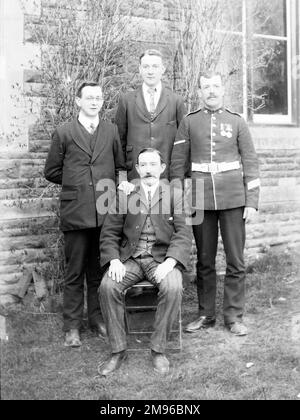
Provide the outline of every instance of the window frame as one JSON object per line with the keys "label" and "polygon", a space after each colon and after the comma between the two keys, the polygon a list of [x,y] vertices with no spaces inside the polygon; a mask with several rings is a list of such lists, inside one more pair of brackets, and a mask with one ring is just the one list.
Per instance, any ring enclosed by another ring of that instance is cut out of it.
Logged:
{"label": "window frame", "polygon": [[[242,37],[242,45],[243,63],[242,76],[243,94],[242,115],[244,119],[253,124],[284,125],[300,125],[300,102],[299,98],[300,90],[300,78],[296,79],[292,77],[292,71],[293,57],[299,56],[300,44],[299,34],[300,16],[300,6],[297,0],[286,0],[286,25],[287,31],[285,36],[268,35],[253,33],[249,27],[247,0],[242,0],[242,31],[226,30],[217,30],[223,32]],[[288,111],[287,115],[273,114],[255,114],[249,110],[248,101],[249,90],[248,86],[251,81],[248,74],[249,62],[249,44],[253,46],[253,40],[260,39],[270,39],[282,41],[286,41],[287,63],[287,103]]]}
{"label": "window frame", "polygon": [[292,61],[291,38],[291,0],[286,0],[286,23],[287,31],[286,36],[265,35],[261,34],[253,33],[251,35],[251,41],[258,39],[266,39],[282,41],[286,41],[287,77],[287,98],[288,112],[286,115],[276,114],[257,114],[253,113],[253,117],[252,120],[254,124],[275,124],[273,125],[292,124],[292,83],[291,66]]}

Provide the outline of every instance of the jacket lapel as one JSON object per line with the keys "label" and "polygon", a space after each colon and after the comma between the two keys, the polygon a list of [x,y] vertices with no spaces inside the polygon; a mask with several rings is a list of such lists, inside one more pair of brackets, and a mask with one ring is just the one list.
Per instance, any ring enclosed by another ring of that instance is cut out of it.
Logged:
{"label": "jacket lapel", "polygon": [[162,85],[162,89],[159,101],[156,108],[155,113],[155,117],[157,117],[165,108],[167,106],[169,94],[168,90],[163,86]]}
{"label": "jacket lapel", "polygon": [[139,112],[142,119],[146,122],[152,121],[151,120],[151,115],[147,109],[143,93],[142,86],[140,86],[136,91],[136,107]]}
{"label": "jacket lapel", "polygon": [[162,202],[161,210],[157,209],[158,214],[162,212],[160,211],[164,211],[164,207],[168,207],[170,202],[170,197],[169,199],[168,194],[170,194],[170,188],[168,183],[166,183],[163,179],[159,181],[159,185],[154,194],[152,198],[151,204],[151,208],[152,208],[158,204],[161,200]]}
{"label": "jacket lapel", "polygon": [[73,139],[77,146],[90,156],[92,156],[92,153],[90,148],[86,140],[82,134],[79,125],[80,124],[76,118],[73,123],[71,127],[71,134]]}
{"label": "jacket lapel", "polygon": [[140,202],[143,203],[144,206],[147,210],[148,208],[148,200],[145,194],[144,188],[142,187],[141,182],[138,182],[135,187],[135,190],[134,190],[138,195],[140,199]]}
{"label": "jacket lapel", "polygon": [[102,120],[99,120],[99,124],[97,132],[97,137],[93,153],[91,162],[94,162],[100,154],[103,149],[104,149],[105,145],[105,141],[107,137],[105,132],[105,128],[103,123]]}

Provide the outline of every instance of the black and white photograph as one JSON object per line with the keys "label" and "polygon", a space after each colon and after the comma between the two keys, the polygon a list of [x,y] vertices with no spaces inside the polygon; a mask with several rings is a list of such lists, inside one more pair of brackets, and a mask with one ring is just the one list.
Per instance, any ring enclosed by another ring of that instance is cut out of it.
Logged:
{"label": "black and white photograph", "polygon": [[59,400],[96,401],[91,414],[130,417],[152,415],[213,415],[204,405],[209,401],[300,400],[300,0],[0,0],[0,400]]}

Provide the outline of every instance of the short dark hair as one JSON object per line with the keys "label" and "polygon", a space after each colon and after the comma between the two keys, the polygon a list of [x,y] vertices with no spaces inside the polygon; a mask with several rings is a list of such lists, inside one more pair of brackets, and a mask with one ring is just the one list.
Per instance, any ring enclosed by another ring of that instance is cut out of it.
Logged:
{"label": "short dark hair", "polygon": [[96,87],[100,87],[102,89],[101,85],[97,82],[91,81],[85,81],[81,83],[77,90],[76,96],[80,98],[82,95],[82,91],[84,87],[89,86]]}
{"label": "short dark hair", "polygon": [[148,153],[153,153],[153,152],[158,154],[159,155],[161,164],[165,164],[165,162],[160,151],[158,149],[152,148],[145,148],[141,150],[138,155],[137,158],[136,164],[138,165],[139,163],[139,158],[141,154]]}
{"label": "short dark hair", "polygon": [[149,49],[147,50],[146,50],[141,54],[139,59],[141,64],[141,62],[142,58],[146,55],[155,56],[157,56],[161,58],[163,62],[163,57],[162,53],[158,50],[154,49]]}
{"label": "short dark hair", "polygon": [[220,76],[220,77],[223,84],[223,76],[219,71],[212,69],[205,71],[200,74],[199,81],[199,86],[201,89],[201,77],[209,79],[215,76]]}

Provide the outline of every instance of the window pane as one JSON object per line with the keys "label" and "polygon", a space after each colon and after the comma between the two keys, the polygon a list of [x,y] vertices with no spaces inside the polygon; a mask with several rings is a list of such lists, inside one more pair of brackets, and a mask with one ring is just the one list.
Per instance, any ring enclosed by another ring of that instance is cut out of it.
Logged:
{"label": "window pane", "polygon": [[226,39],[226,44],[224,47],[223,52],[221,60],[222,71],[226,78],[226,85],[224,101],[226,107],[230,108],[232,111],[237,112],[241,114],[243,113],[243,66],[242,41],[242,37],[238,35],[232,35]]}
{"label": "window pane", "polygon": [[286,41],[280,41],[265,39],[258,39],[254,41],[253,74],[253,83],[254,87],[253,102],[253,110],[255,114],[273,114],[288,115],[288,101],[287,64],[287,48]]}
{"label": "window pane", "polygon": [[250,13],[253,17],[253,29],[254,33],[259,34],[278,36],[287,36],[286,19],[286,0],[248,0],[248,4]]}
{"label": "window pane", "polygon": [[219,29],[230,31],[242,32],[242,14],[243,0],[222,0],[221,5],[221,14],[220,25]]}

